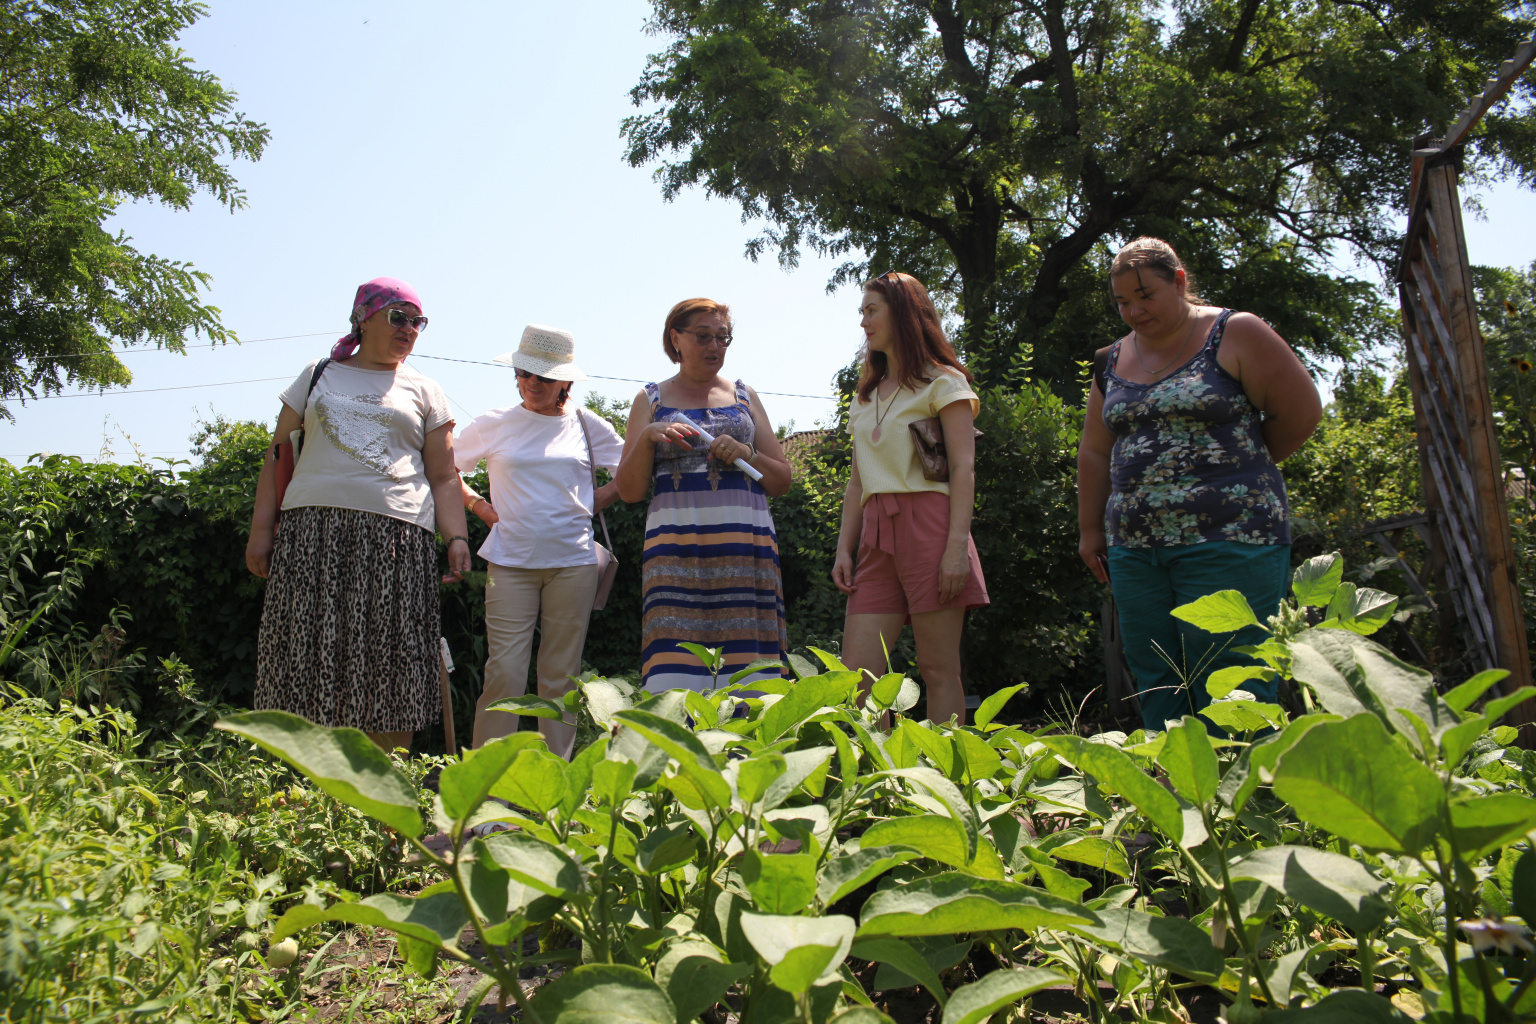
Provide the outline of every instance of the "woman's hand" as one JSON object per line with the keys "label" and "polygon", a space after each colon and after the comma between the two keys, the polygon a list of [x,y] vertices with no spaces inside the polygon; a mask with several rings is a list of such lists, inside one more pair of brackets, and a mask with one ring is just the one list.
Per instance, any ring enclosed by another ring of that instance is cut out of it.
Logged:
{"label": "woman's hand", "polygon": [[1102,530],[1095,531],[1081,531],[1079,550],[1080,556],[1100,584],[1109,584],[1107,561],[1107,547],[1106,536]]}
{"label": "woman's hand", "polygon": [[274,537],[272,529],[253,528],[249,536],[246,552],[246,563],[250,572],[265,579],[269,576],[271,556],[274,548]]}
{"label": "woman's hand", "polygon": [[450,574],[442,577],[442,582],[446,584],[459,583],[471,570],[471,559],[468,541],[461,537],[455,537],[449,542],[447,550]]}
{"label": "woman's hand", "polygon": [[968,536],[957,541],[952,538],[947,544],[940,565],[940,604],[946,604],[956,598],[964,591],[969,575],[969,555]]}
{"label": "woman's hand", "polygon": [[735,438],[728,436],[717,436],[709,448],[709,457],[729,465],[738,459],[747,460],[753,455],[753,449]]}
{"label": "woman's hand", "polygon": [[644,428],[641,433],[642,440],[652,444],[669,442],[683,448],[692,448],[691,438],[699,436],[698,430],[668,419],[667,421],[653,421]]}
{"label": "woman's hand", "polygon": [[480,496],[471,505],[469,510],[479,518],[489,527],[494,527],[499,521],[499,516],[491,501]]}
{"label": "woman's hand", "polygon": [[840,550],[836,556],[831,575],[833,582],[844,595],[852,595],[856,589],[853,582],[854,570],[854,560],[851,554],[844,550]]}

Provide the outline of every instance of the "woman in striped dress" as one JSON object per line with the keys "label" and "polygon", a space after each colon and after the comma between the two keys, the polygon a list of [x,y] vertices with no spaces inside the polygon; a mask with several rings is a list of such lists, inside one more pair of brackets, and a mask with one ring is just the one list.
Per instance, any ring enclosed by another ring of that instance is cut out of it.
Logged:
{"label": "woman in striped dress", "polygon": [[[759,659],[782,659],[787,645],[782,581],[776,534],[766,499],[788,491],[792,474],[760,400],[750,387],[720,375],[732,335],[728,306],[698,297],[674,305],[664,325],[663,348],[679,372],[665,381],[649,384],[634,398],[623,457],[616,476],[620,498],[641,501],[654,480],[643,557],[643,672],[645,688],[655,693],[679,687],[701,691],[711,686],[711,673],[679,643],[689,642],[723,650],[721,679]],[[764,475],[759,485],[732,463],[742,458]],[[707,447],[695,429],[675,418],[679,413],[715,437]]]}

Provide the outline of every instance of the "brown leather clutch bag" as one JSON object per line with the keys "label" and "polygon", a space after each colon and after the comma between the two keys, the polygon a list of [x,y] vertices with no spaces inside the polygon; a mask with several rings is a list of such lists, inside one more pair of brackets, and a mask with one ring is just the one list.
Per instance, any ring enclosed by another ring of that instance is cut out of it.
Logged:
{"label": "brown leather clutch bag", "polygon": [[[950,475],[942,424],[938,416],[912,421],[908,426],[913,438],[914,447],[925,478],[930,481],[947,482]],[[982,432],[973,428],[975,438],[984,436]]]}

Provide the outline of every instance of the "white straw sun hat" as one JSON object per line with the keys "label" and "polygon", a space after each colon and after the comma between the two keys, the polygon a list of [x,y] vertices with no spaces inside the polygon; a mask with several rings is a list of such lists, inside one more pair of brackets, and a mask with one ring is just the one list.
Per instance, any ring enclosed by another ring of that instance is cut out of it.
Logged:
{"label": "white straw sun hat", "polygon": [[587,375],[574,364],[574,336],[568,331],[542,325],[530,324],[525,327],[519,346],[515,351],[496,356],[495,361],[535,375],[562,381],[578,381],[587,379]]}

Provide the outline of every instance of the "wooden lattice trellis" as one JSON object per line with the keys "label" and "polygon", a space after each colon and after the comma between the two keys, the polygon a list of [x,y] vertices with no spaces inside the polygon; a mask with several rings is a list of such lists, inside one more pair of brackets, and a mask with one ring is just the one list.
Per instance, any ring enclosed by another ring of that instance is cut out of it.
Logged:
{"label": "wooden lattice trellis", "polygon": [[[1410,217],[1398,279],[1406,351],[1417,424],[1419,457],[1427,510],[1435,528],[1431,533],[1431,563],[1443,567],[1450,594],[1479,667],[1507,669],[1512,674],[1502,687],[1506,693],[1531,682],[1531,666],[1519,596],[1506,499],[1459,200],[1462,144],[1473,126],[1505,94],[1536,55],[1536,41],[1527,41],[1442,139],[1421,138],[1414,150],[1410,186]],[[1508,714],[1513,724],[1536,727],[1536,700],[1527,700]],[[1536,740],[1536,728],[1523,731],[1526,744]]]}

